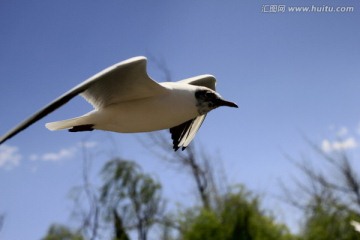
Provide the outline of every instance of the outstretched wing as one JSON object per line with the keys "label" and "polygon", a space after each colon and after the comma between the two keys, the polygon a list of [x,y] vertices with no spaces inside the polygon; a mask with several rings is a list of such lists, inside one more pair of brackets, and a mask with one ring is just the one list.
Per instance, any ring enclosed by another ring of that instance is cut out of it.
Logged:
{"label": "outstretched wing", "polygon": [[[187,121],[181,124],[170,129],[171,136],[173,141],[173,148],[176,152],[181,147],[183,151],[187,147],[194,138],[206,117],[206,113],[193,119]],[[179,81],[179,82],[198,86],[203,86],[211,89],[215,91],[216,80],[214,76],[210,75],[202,75],[198,76]]]}
{"label": "outstretched wing", "polygon": [[173,148],[176,152],[180,147],[183,150],[187,147],[194,138],[197,132],[201,126],[206,116],[207,115],[202,115],[195,118],[181,124],[170,129],[171,136],[173,141]]}
{"label": "outstretched wing", "polygon": [[165,93],[165,88],[164,88],[149,77],[146,71],[146,63],[147,61],[145,57],[135,57],[109,67],[78,85],[61,96],[43,108],[11,130],[0,138],[0,145],[4,142],[15,135],[63,105],[76,96],[80,94],[97,109],[117,102],[125,101],[152,96]]}
{"label": "outstretched wing", "polygon": [[216,79],[214,76],[206,74],[207,75],[202,75],[186,79],[179,81],[179,82],[188,84],[198,86],[203,86],[211,89],[215,91],[216,91]]}
{"label": "outstretched wing", "polygon": [[166,92],[165,88],[154,81],[148,76],[146,69],[147,61],[145,57],[135,57],[112,66],[97,74],[75,88],[83,89],[81,95],[97,109],[116,103],[120,102],[149,97],[162,94]]}

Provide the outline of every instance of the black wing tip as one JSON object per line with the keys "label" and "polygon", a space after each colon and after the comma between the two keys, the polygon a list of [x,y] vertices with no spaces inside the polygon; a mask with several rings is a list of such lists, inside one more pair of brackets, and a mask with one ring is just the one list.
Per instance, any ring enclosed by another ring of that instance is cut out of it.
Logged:
{"label": "black wing tip", "polygon": [[2,136],[0,136],[0,145],[4,145],[2,144],[4,143],[16,135],[27,127],[26,125],[26,127],[22,127],[19,129],[11,130],[11,131],[7,133]]}
{"label": "black wing tip", "polygon": [[174,153],[175,152],[181,147],[177,146],[179,145],[179,141],[180,140],[176,139],[175,134],[176,130],[175,128],[171,128],[169,129],[170,131],[172,141]]}
{"label": "black wing tip", "polygon": [[[179,146],[175,144],[174,143],[173,148],[175,152],[180,149],[180,146]],[[184,151],[187,147],[188,146],[181,146],[181,151]]]}
{"label": "black wing tip", "polygon": [[188,133],[187,132],[189,128],[191,128],[194,119],[191,119],[177,126],[173,127],[169,129],[170,131],[171,136],[173,145],[173,148],[175,152],[179,149],[180,149],[180,147],[183,152],[186,148],[186,146],[179,146],[182,139],[187,137]]}
{"label": "black wing tip", "polygon": [[[179,146],[174,144],[173,147],[173,148],[175,152],[180,149],[180,147]],[[181,151],[184,151],[186,148],[187,147],[183,146],[181,148]]]}
{"label": "black wing tip", "polygon": [[89,131],[93,131],[94,129],[94,124],[86,124],[84,125],[80,125],[74,126],[70,129],[67,130],[70,132],[78,132]]}
{"label": "black wing tip", "polygon": [[[181,148],[182,151],[184,151],[189,143],[190,143],[194,136],[192,136],[192,138],[189,142],[188,139],[189,135],[195,121],[201,121],[196,123],[198,127],[194,130],[196,131],[198,130],[202,123],[205,118],[206,115],[202,115],[200,116],[189,120],[177,126],[175,126],[169,129],[170,131],[171,136],[173,145],[173,148],[175,152],[179,149]],[[181,145],[181,142],[185,139],[186,141],[184,142],[188,141],[188,142],[185,147],[183,142]]]}

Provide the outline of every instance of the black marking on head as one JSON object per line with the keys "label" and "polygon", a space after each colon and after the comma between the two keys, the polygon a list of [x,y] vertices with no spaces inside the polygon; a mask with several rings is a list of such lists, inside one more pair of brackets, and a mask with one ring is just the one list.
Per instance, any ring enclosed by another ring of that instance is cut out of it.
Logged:
{"label": "black marking on head", "polygon": [[87,124],[83,125],[74,126],[70,129],[67,131],[71,132],[77,132],[88,131],[92,131],[94,130],[93,126],[94,128],[94,124]]}
{"label": "black marking on head", "polygon": [[215,92],[208,89],[200,89],[195,92],[195,97],[197,100],[197,106],[199,114],[201,115],[205,114],[214,109],[218,107],[218,105],[217,103],[220,97]]}
{"label": "black marking on head", "polygon": [[200,100],[201,99],[207,101],[213,100],[214,99],[218,99],[218,97],[216,93],[210,90],[204,89],[200,89],[202,90],[197,90],[195,93],[195,97]]}

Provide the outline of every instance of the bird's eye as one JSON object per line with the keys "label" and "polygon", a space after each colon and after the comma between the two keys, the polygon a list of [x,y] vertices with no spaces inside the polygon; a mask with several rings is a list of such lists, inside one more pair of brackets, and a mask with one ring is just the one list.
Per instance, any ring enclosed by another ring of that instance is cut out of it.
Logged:
{"label": "bird's eye", "polygon": [[202,91],[197,91],[195,94],[196,98],[208,99],[209,100],[214,99],[216,98],[216,94],[215,94],[212,92],[208,90],[200,90]]}
{"label": "bird's eye", "polygon": [[209,99],[214,98],[214,94],[211,92],[206,92],[206,95],[205,93],[206,98],[211,98]]}

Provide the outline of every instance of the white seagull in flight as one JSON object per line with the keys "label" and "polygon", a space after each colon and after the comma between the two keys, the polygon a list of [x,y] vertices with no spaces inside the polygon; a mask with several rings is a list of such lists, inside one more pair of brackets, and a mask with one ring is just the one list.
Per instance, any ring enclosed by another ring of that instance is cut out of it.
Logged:
{"label": "white seagull in flight", "polygon": [[79,94],[84,97],[95,109],[82,116],[66,120],[49,123],[45,126],[50,130],[58,130],[67,129],[71,132],[90,131],[96,129],[124,133],[147,132],[165,129],[169,129],[172,136],[174,150],[185,149],[193,139],[209,111],[221,106],[238,107],[235,103],[223,99],[215,90],[216,79],[210,75],[202,75],[175,82],[167,82],[157,83],[148,76],[146,69],[147,58],[143,57],[135,57],[109,67],[73,88],[18,125],[0,138],[0,145],[4,142],[63,105]]}

